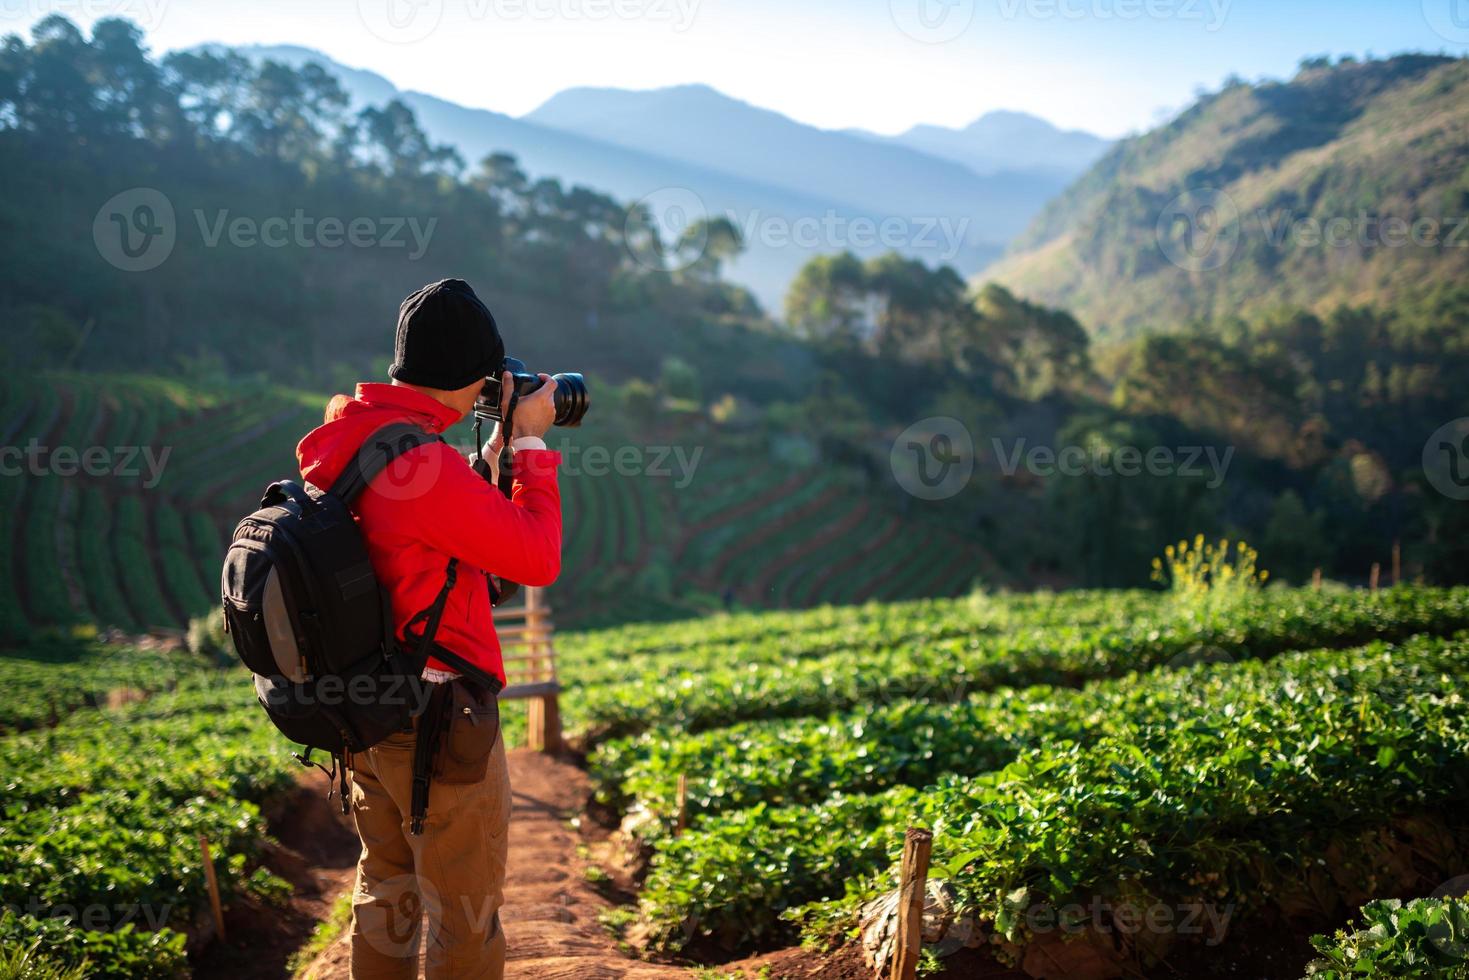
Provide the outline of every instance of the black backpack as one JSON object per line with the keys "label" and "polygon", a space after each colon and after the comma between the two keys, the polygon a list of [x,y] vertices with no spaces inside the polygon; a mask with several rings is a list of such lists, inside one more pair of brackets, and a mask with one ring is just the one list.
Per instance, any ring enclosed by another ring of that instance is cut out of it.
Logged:
{"label": "black backpack", "polygon": [[267,488],[259,509],[238,523],[223,563],[222,593],[225,627],[241,660],[252,671],[258,699],[278,730],[307,750],[296,758],[309,765],[312,749],[327,750],[339,764],[346,753],[364,751],[393,733],[411,729],[413,718],[427,709],[430,688],[420,676],[430,654],[498,694],[499,679],[433,641],[457,573],[457,559],[448,562],[444,584],[433,603],[410,620],[405,633],[413,649],[404,649],[395,634],[389,600],[376,577],[351,508],[361,491],[398,456],[439,439],[413,424],[395,422],[374,433],[327,491],[283,479]]}

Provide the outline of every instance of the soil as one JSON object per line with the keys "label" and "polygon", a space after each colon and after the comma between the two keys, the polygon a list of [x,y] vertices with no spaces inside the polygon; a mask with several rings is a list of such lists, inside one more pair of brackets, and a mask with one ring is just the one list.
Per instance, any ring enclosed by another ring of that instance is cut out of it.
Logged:
{"label": "soil", "polygon": [[279,844],[265,855],[265,865],[296,889],[287,908],[279,909],[252,903],[232,903],[225,911],[226,940],[216,937],[191,960],[195,977],[237,980],[275,980],[288,975],[287,961],[308,940],[318,921],[328,918],[334,900],[351,886],[360,845],[349,817],[343,815],[336,797],[328,801],[325,776],[302,772],[297,787],[280,809],[283,816],[270,822]]}
{"label": "soil", "polygon": [[[613,938],[599,923],[598,915],[613,904],[586,879],[587,860],[580,855],[581,835],[568,822],[582,811],[590,791],[585,773],[568,762],[522,748],[508,752],[513,798],[505,904],[501,916],[509,947],[506,977],[533,980],[660,980],[692,977],[689,970],[638,961],[620,953]],[[350,949],[345,937],[338,938],[305,972],[313,980],[345,980],[349,977]]]}
{"label": "soil", "polygon": [[[604,910],[634,901],[634,876],[613,859],[617,848],[605,829],[583,817],[590,792],[587,775],[570,761],[521,748],[508,752],[513,796],[509,864],[502,920],[510,946],[506,976],[515,980],[658,980],[698,977],[694,969],[637,960],[626,954],[598,920]],[[298,787],[270,822],[280,843],[266,855],[266,865],[293,885],[296,893],[285,910],[238,903],[226,909],[227,942],[200,934],[194,946],[208,945],[191,957],[196,976],[262,980],[287,976],[287,962],[308,939],[317,922],[328,917],[336,898],[351,888],[359,845],[350,821],[325,794],[325,781],[319,774],[303,773]],[[1280,927],[1237,930],[1220,946],[1186,945],[1175,949],[1167,961],[1129,976],[1159,980],[1194,978],[1265,980],[1301,976],[1312,954],[1308,933],[1281,923]],[[872,975],[855,943],[826,953],[802,948],[783,949],[704,968],[712,975],[752,980],[870,980]],[[1025,980],[1025,974],[998,963],[987,949],[962,950],[944,958],[938,980]],[[346,936],[339,936],[303,972],[312,980],[349,980],[350,950]],[[602,885],[593,885],[586,873],[591,864],[612,874]]]}

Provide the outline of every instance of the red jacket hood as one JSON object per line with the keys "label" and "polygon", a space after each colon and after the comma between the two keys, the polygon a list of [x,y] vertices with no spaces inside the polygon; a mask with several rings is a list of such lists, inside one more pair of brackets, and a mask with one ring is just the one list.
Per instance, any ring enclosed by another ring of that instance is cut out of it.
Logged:
{"label": "red jacket hood", "polygon": [[320,489],[328,488],[374,431],[390,423],[405,421],[419,425],[431,433],[439,434],[462,418],[451,409],[434,399],[411,388],[384,383],[361,383],[356,386],[355,396],[335,395],[328,404],[322,425],[306,435],[297,446],[297,458],[303,478]]}

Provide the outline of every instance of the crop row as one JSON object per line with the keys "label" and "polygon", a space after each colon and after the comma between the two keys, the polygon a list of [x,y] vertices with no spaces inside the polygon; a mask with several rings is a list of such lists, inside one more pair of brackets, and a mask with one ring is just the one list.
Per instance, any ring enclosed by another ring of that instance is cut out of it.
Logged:
{"label": "crop row", "polygon": [[608,806],[639,811],[642,836],[655,836],[670,827],[677,814],[676,789],[681,775],[686,781],[686,818],[692,825],[705,815],[767,803],[776,807],[817,802],[836,792],[870,793],[897,785],[922,786],[946,774],[971,775],[1003,766],[1027,746],[1113,734],[1116,722],[1165,721],[1171,706],[1152,699],[1153,686],[1132,676],[1075,689],[1040,686],[1018,691],[1006,688],[974,694],[957,702],[904,701],[863,706],[841,715],[753,721],[693,734],[662,728],[599,745],[589,761],[599,800]]}
{"label": "crop row", "polygon": [[156,576],[148,543],[145,512],[141,499],[134,494],[117,498],[114,516],[113,543],[117,569],[131,608],[143,625],[151,627],[177,625],[177,618],[168,605]]}
{"label": "crop row", "polygon": [[1169,608],[1163,593],[1143,591],[1076,592],[1043,592],[995,597],[976,594],[959,599],[922,599],[899,603],[870,603],[858,606],[825,606],[802,610],[742,612],[656,625],[640,623],[566,635],[557,646],[562,664],[574,665],[578,677],[592,677],[600,664],[613,661],[620,671],[650,669],[665,671],[675,654],[679,665],[786,660],[797,650],[809,655],[894,642],[905,638],[932,639],[940,634],[990,630],[1010,632],[1034,628],[1077,629],[1126,621],[1142,616],[1157,617]]}
{"label": "crop row", "polygon": [[267,833],[260,807],[295,784],[282,741],[270,728],[240,674],[236,684],[191,686],[119,709],[81,712],[55,728],[0,739],[0,766],[6,774],[5,822],[0,827],[0,902],[10,911],[0,933],[45,937],[49,955],[74,963],[87,956],[92,972],[103,975],[168,976],[183,972],[183,935],[206,902],[198,837],[209,839],[225,899],[245,893],[279,895],[284,883],[255,868]]}
{"label": "crop row", "polygon": [[726,463],[716,469],[706,463],[691,485],[675,493],[680,520],[688,526],[708,522],[725,511],[761,496],[780,484],[786,473],[780,468]]}
{"label": "crop row", "polygon": [[916,644],[906,642],[839,652],[786,662],[731,662],[724,666],[628,674],[624,683],[579,688],[573,716],[588,741],[637,733],[658,726],[681,726],[693,732],[749,719],[820,715],[870,703],[919,697],[956,700],[976,691],[1041,684],[1074,685],[1168,664],[1207,651],[1218,659],[1264,658],[1288,650],[1322,646],[1344,647],[1378,638],[1399,639],[1420,631],[1443,635],[1469,626],[1469,589],[1402,589],[1373,593],[1266,592],[1207,616],[1136,617],[1124,623],[1071,630],[1060,628],[956,637]]}
{"label": "crop row", "polygon": [[[1329,874],[1323,895],[1372,894],[1390,872],[1365,840],[1403,813],[1469,802],[1469,704],[1461,693],[1469,674],[1469,644],[1462,639],[1289,655],[1269,663],[1212,664],[1137,678],[1132,704],[1157,701],[1157,709],[1114,720],[1107,735],[1024,747],[1004,768],[970,778],[948,776],[926,790],[902,787],[874,796],[839,797],[814,807],[754,808],[718,815],[684,836],[659,840],[641,897],[641,914],[657,946],[670,949],[707,936],[730,944],[761,943],[783,932],[782,913],[829,898],[836,903],[805,910],[806,921],[819,931],[846,924],[858,900],[888,887],[904,826],[923,825],[935,830],[933,865],[994,942],[1020,948],[1033,939],[1036,919],[1026,911],[1101,898],[1170,905],[1207,901],[1243,914],[1268,904],[1294,908],[1307,900],[1316,875]],[[1321,872],[1328,853],[1340,860]]]}
{"label": "crop row", "polygon": [[687,567],[704,568],[727,562],[745,551],[744,541],[752,534],[778,521],[787,514],[815,501],[830,487],[829,481],[818,477],[803,482],[789,492],[771,500],[734,520],[725,521],[697,535],[686,546],[682,560]]}

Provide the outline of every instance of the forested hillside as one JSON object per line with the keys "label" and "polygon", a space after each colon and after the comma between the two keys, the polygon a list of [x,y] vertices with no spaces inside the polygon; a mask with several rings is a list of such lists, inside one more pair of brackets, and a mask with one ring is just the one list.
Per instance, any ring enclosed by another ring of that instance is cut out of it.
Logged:
{"label": "forested hillside", "polygon": [[[1399,544],[1404,574],[1448,582],[1463,578],[1462,512],[1421,467],[1427,435],[1466,411],[1465,291],[1450,284],[1389,309],[1294,310],[1214,321],[1179,338],[1186,321],[1131,345],[1097,347],[1083,318],[900,256],[827,255],[805,264],[774,319],[722,275],[743,244],[738,229],[711,220],[665,242],[644,209],[551,179],[530,180],[507,153],[470,161],[428,138],[411,111],[397,101],[352,111],[338,82],[318,69],[250,59],[221,49],[150,59],[131,24],[103,20],[89,38],[58,17],[0,55],[0,164],[11,190],[0,210],[0,289],[7,359],[56,389],[40,403],[29,383],[7,388],[10,442],[85,446],[133,429],[128,413],[173,411],[129,391],[117,373],[170,376],[183,385],[172,401],[219,407],[133,441],[178,451],[163,492],[141,495],[112,481],[58,495],[66,481],[7,481],[18,502],[6,518],[16,623],[53,624],[114,607],[119,623],[179,622],[210,589],[200,501],[217,536],[269,478],[291,472],[290,449],[331,393],[384,373],[398,300],[421,283],[453,274],[469,278],[495,309],[512,350],[537,369],[586,371],[594,402],[585,429],[563,438],[568,449],[640,453],[632,469],[580,459],[566,481],[572,622],[679,615],[728,603],[778,605],[960,593],[971,585],[1145,585],[1147,560],[1166,542],[1199,531],[1246,535],[1283,578],[1304,581],[1315,569],[1360,581]],[[158,603],[33,592],[28,566],[81,570],[71,530],[33,550],[14,534],[32,511],[98,527],[134,526],[140,547],[170,533],[170,509],[184,516],[203,591],[182,584]],[[933,425],[951,425],[946,444],[973,474],[938,500],[912,490],[913,447],[935,446]],[[1457,78],[1461,63],[1422,59],[1307,71],[1328,80],[1363,72]],[[1118,477],[1111,459],[1157,448],[1175,467]],[[1028,454],[1078,451],[1087,465],[1062,473]],[[1166,137],[1167,130],[1114,151],[1103,169]],[[1457,258],[1444,254],[1432,277],[1447,277]]]}
{"label": "forested hillside", "polygon": [[1374,62],[1308,60],[1289,82],[1233,83],[1195,103],[1162,128],[1119,143],[1045,210],[1002,259],[979,278],[1002,283],[1028,298],[1069,309],[1096,335],[1110,339],[1231,316],[1253,317],[1287,308],[1324,314],[1341,305],[1390,307],[1469,277],[1469,60],[1423,55],[1407,55]]}

